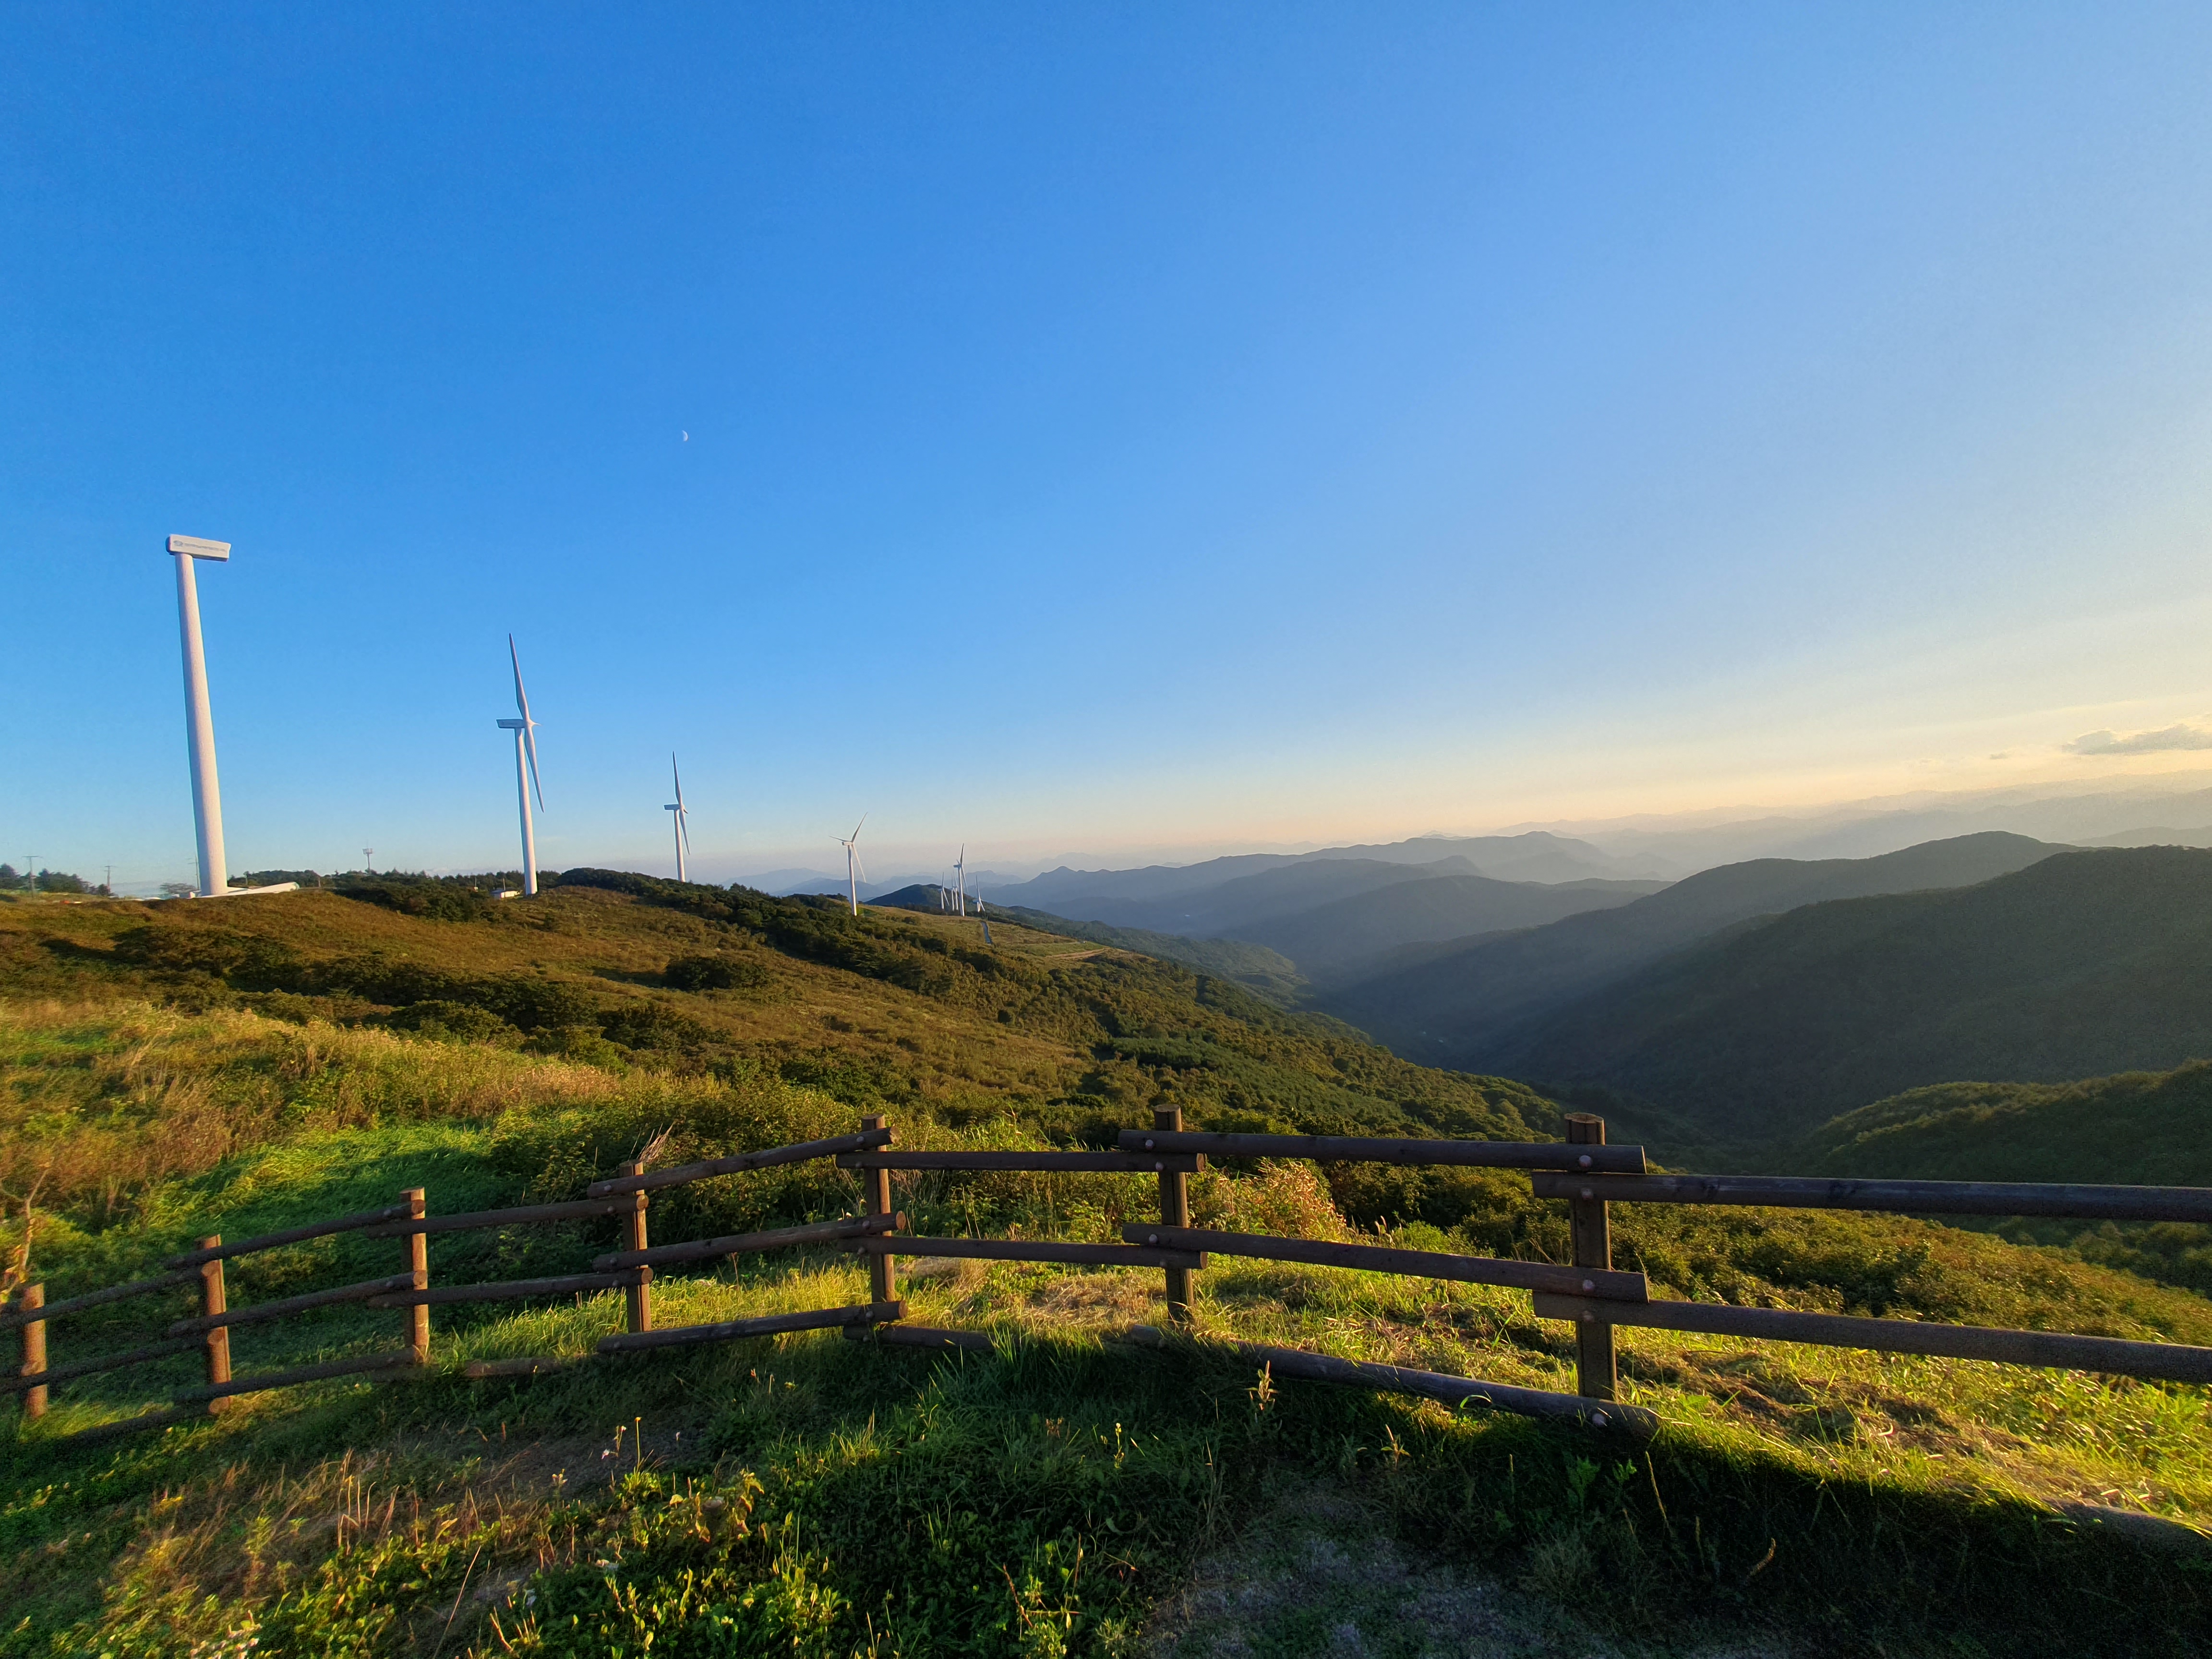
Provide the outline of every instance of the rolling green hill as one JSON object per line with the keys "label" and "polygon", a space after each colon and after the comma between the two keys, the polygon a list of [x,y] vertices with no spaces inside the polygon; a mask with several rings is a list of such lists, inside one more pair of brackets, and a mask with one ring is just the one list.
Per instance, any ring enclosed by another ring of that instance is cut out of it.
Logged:
{"label": "rolling green hill", "polygon": [[1413,945],[1364,977],[1317,988],[1313,1003],[1405,1054],[1432,1063],[1488,1067],[1493,1053],[1519,1053],[1516,1030],[1738,923],[1824,901],[1969,885],[2029,866],[2058,849],[2026,837],[1992,832],[1925,844],[1876,858],[1810,861],[1765,859],[1708,870],[1626,905],[1588,912],[1519,933],[1474,939],[1459,947]]}
{"label": "rolling green hill", "polygon": [[2170,1067],[2212,1051],[2212,853],[2176,848],[2066,852],[1978,886],[1817,904],[1738,928],[1475,1051],[1510,1074],[1619,1091],[1669,1116],[1683,1132],[1738,1155],[1782,1149],[1832,1115],[1911,1088],[1965,1077],[2056,1082],[2142,1067]]}
{"label": "rolling green hill", "polygon": [[[1913,1090],[1835,1118],[1805,1137],[1790,1164],[1815,1173],[1898,1178],[2212,1186],[2212,1062],[2198,1061],[2164,1073],[2136,1072],[2063,1084],[1952,1083]],[[2023,1242],[2067,1246],[2077,1257],[2212,1293],[2212,1226],[2177,1223],[2094,1224],[2036,1218],[1993,1223],[2004,1236]]]}

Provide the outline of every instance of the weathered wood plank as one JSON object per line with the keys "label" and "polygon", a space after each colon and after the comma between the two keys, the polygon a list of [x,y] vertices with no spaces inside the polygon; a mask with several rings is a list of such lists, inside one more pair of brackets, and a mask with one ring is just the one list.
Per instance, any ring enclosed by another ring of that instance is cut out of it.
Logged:
{"label": "weathered wood plank", "polygon": [[1668,1300],[1632,1304],[1587,1297],[1539,1294],[1534,1300],[1537,1316],[1730,1336],[1983,1360],[2027,1366],[2076,1370],[2196,1382],[2212,1382],[2212,1348],[2045,1332],[1972,1327]]}
{"label": "weathered wood plank", "polygon": [[1031,1172],[1154,1173],[1163,1171],[1195,1172],[1204,1167],[1204,1158],[1191,1154],[1081,1151],[919,1151],[860,1153],[841,1156],[836,1161],[838,1168],[857,1170],[926,1170]]}
{"label": "weathered wood plank", "polygon": [[628,1200],[586,1199],[518,1207],[399,1220],[366,1229],[369,1237],[392,1237],[589,1218],[627,1212],[631,1206]]}
{"label": "weathered wood plank", "polygon": [[1590,1170],[1641,1171],[1645,1166],[1641,1146],[1576,1146],[1563,1143],[1531,1143],[1124,1129],[1118,1140],[1124,1150],[1188,1152],[1222,1158],[1299,1158],[1323,1162],[1376,1162],[1413,1165],[1443,1165],[1574,1171]]}
{"label": "weathered wood plank", "polygon": [[1123,1225],[1123,1237],[1134,1243],[1211,1253],[1571,1294],[1584,1294],[1630,1301],[1644,1301],[1649,1293],[1642,1273],[1321,1241],[1300,1240],[1133,1223]]}
{"label": "weathered wood plank", "polygon": [[35,1387],[50,1386],[76,1377],[100,1373],[167,1357],[198,1346],[197,1340],[190,1334],[166,1339],[136,1349],[46,1369],[37,1372],[10,1377],[0,1377],[0,1395]]}
{"label": "weathered wood plank", "polygon": [[342,1376],[386,1371],[415,1370],[419,1364],[409,1350],[391,1353],[330,1362],[281,1371],[234,1378],[224,1382],[179,1390],[175,1397],[180,1401],[209,1401]]}
{"label": "weathered wood plank", "polygon": [[1079,1265],[1202,1269],[1206,1264],[1202,1255],[1178,1249],[1042,1240],[1006,1240],[899,1237],[878,1240],[856,1241],[847,1247],[854,1250],[892,1253],[911,1258],[939,1257],[1054,1262]]}
{"label": "weathered wood plank", "polygon": [[1909,1213],[1960,1213],[2212,1223],[2212,1188],[1684,1175],[1592,1176],[1536,1173],[1531,1179],[1537,1198],[1579,1200],[1587,1195],[1610,1202],[1648,1202],[1851,1209]]}
{"label": "weathered wood plank", "polygon": [[168,1327],[167,1335],[178,1335],[268,1322],[328,1305],[368,1301],[392,1291],[420,1289],[412,1273],[404,1273],[240,1308],[225,1310],[179,1320]]}
{"label": "weathered wood plank", "polygon": [[396,1308],[526,1299],[630,1286],[637,1278],[635,1271],[627,1272],[583,1273],[531,1280],[503,1281],[407,1290],[368,1298],[370,1307]]}
{"label": "weathered wood plank", "polygon": [[902,1212],[807,1224],[747,1234],[608,1253],[594,1258],[593,1267],[603,1270],[636,1266],[658,1266],[718,1258],[816,1243],[836,1242],[894,1231],[906,1223]]}
{"label": "weathered wood plank", "polygon": [[902,1299],[831,1309],[756,1317],[706,1325],[672,1328],[641,1333],[613,1334],[602,1339],[597,1346],[600,1353],[616,1353],[736,1340],[804,1330],[883,1322],[901,1319],[905,1308]]}
{"label": "weathered wood plank", "polygon": [[890,1129],[862,1130],[855,1133],[725,1157],[637,1175],[619,1176],[595,1182],[586,1188],[586,1196],[596,1198],[657,1189],[735,1173],[804,1161],[890,1145],[892,1138]]}
{"label": "weathered wood plank", "polygon": [[362,1230],[380,1223],[407,1216],[409,1207],[403,1203],[375,1211],[359,1212],[221,1245],[204,1248],[167,1259],[164,1265],[173,1268],[196,1267],[207,1261],[262,1251],[343,1232]]}

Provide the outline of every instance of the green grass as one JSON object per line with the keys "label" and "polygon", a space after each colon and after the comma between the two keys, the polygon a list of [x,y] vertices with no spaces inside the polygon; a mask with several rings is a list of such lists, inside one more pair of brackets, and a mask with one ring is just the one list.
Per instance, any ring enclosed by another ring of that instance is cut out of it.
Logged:
{"label": "green grass", "polygon": [[[2060,1517],[2053,1504],[2089,1501],[2201,1525],[2212,1519],[2212,1419],[2203,1389],[1643,1332],[1622,1333],[1624,1391],[1663,1423],[1644,1452],[1484,1412],[1270,1379],[1212,1343],[1132,1350],[1114,1338],[1164,1316],[1158,1274],[939,1261],[907,1264],[912,1320],[994,1332],[995,1352],[942,1358],[810,1334],[641,1357],[585,1358],[622,1320],[620,1297],[435,1310],[432,1374],[252,1396],[191,1427],[76,1449],[58,1437],[161,1400],[195,1374],[190,1356],[65,1387],[45,1422],[0,1430],[0,1654],[663,1654],[1310,1653],[1357,1637],[1376,1654],[1511,1641],[1510,1651],[2195,1652],[2212,1613],[2205,1566]],[[849,1129],[858,1109],[890,1109],[908,1146],[1095,1145],[1158,1101],[1176,1100],[1197,1125],[1540,1133],[1557,1111],[1516,1085],[1424,1071],[1181,969],[994,924],[995,952],[949,920],[699,915],[730,897],[646,883],[641,894],[574,890],[468,921],[411,916],[327,895],[194,907],[21,907],[0,921],[0,1170],[19,1247],[21,1197],[37,1182],[31,1261],[54,1298],[135,1274],[210,1231],[235,1237],[428,1191],[433,1213],[568,1196],[657,1138],[664,1162]],[[2212,1341],[2212,1306],[2189,1292],[1998,1237],[1899,1218],[1623,1207],[1618,1253],[1674,1295]],[[1506,1291],[1228,1261],[1201,1274],[1198,1330],[1553,1389],[1573,1386],[1568,1332]],[[1565,1218],[1504,1174],[1264,1164],[1213,1170],[1192,1183],[1201,1224],[1556,1259]],[[1142,1176],[902,1176],[896,1200],[923,1229],[1110,1238],[1157,1201]],[[816,1251],[656,1282],[662,1326],[864,1300],[857,1261]],[[714,1181],[655,1199],[653,1235],[662,1241],[851,1211],[852,1179],[821,1164]],[[411,982],[525,1011],[514,979],[540,976],[604,1024],[440,1036],[334,984],[338,962],[358,984]],[[608,1220],[434,1237],[434,1283],[573,1272],[614,1241]],[[397,1270],[400,1244],[348,1235],[231,1263],[234,1304]],[[401,1316],[354,1306],[234,1335],[240,1373],[397,1346]],[[185,1310],[181,1296],[55,1322],[56,1364]],[[739,989],[677,993],[659,981],[670,958],[735,954],[760,969]],[[466,1359],[523,1353],[579,1362],[526,1381],[466,1381]],[[193,936],[119,947],[138,927]]]}

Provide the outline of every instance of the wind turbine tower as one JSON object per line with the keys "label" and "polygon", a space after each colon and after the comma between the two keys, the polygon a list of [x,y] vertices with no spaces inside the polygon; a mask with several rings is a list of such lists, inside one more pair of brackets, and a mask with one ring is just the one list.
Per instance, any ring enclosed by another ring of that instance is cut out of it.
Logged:
{"label": "wind turbine tower", "polygon": [[846,849],[848,866],[848,892],[851,913],[857,916],[857,879],[865,875],[857,851],[857,840],[866,817],[865,813],[850,838],[840,838],[840,844]]}
{"label": "wind turbine tower", "polygon": [[964,919],[967,915],[964,885],[964,844],[963,844],[954,867],[958,884],[957,890],[957,915]]}
{"label": "wind turbine tower", "polygon": [[230,544],[174,534],[167,538],[166,550],[175,558],[186,707],[188,750],[193,788],[199,871],[199,891],[204,896],[220,896],[228,890],[216,752],[194,570],[195,561],[228,562]]}
{"label": "wind turbine tower", "polygon": [[673,814],[677,878],[679,882],[688,882],[688,813],[683,799],[676,756],[672,751],[672,772],[677,799],[664,808]]}
{"label": "wind turbine tower", "polygon": [[510,653],[520,719],[499,719],[496,725],[514,733],[522,854],[523,892],[526,896],[537,895],[538,884],[531,794],[536,789],[540,811],[544,806],[534,740],[535,722],[531,718],[514,640],[510,634]]}

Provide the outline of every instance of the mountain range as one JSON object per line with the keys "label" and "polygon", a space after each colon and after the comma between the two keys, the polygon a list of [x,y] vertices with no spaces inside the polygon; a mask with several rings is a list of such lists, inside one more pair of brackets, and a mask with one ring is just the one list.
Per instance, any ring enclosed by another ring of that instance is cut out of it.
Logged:
{"label": "mountain range", "polygon": [[1455,1066],[1495,1071],[1559,1090],[1600,1089],[1620,1103],[1617,1113],[1664,1143],[1737,1160],[1788,1146],[1833,1116],[1908,1090],[1965,1079],[2053,1084],[2132,1070],[2174,1067],[2212,1052],[2212,851],[2156,848],[2065,851],[1975,885],[1818,902],[1735,926],[1579,999],[1504,1029],[1456,1032],[1446,1049]]}
{"label": "mountain range", "polygon": [[1969,885],[2023,868],[2061,849],[2026,837],[1993,832],[1926,844],[1869,860],[1757,860],[1703,872],[1649,896],[1521,932],[1400,951],[1367,975],[1318,988],[1316,1006],[1364,1030],[1404,1054],[1462,1067],[1504,1045],[1514,1030],[1731,926],[1826,901]]}

